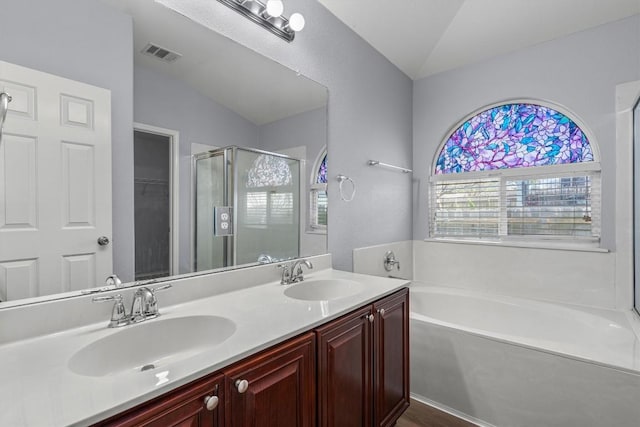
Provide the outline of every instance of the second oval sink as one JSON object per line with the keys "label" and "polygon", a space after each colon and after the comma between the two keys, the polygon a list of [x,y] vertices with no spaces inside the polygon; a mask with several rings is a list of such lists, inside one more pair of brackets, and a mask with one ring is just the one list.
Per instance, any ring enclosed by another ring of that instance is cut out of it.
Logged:
{"label": "second oval sink", "polygon": [[284,292],[285,295],[291,298],[308,301],[325,301],[334,300],[357,294],[363,290],[364,286],[360,283],[355,281],[342,279],[319,279],[317,280],[307,280],[289,287]]}
{"label": "second oval sink", "polygon": [[189,357],[223,342],[236,332],[235,322],[223,317],[203,315],[171,318],[160,318],[125,327],[112,334],[88,344],[73,355],[68,364],[70,370],[81,375],[99,377],[127,372],[132,372],[155,368],[171,362]]}

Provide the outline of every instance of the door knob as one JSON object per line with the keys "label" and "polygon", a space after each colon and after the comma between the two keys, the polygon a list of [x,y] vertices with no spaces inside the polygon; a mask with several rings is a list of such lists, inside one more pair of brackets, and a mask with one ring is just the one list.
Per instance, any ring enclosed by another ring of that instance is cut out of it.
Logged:
{"label": "door knob", "polygon": [[204,399],[204,403],[207,410],[212,411],[218,406],[219,402],[219,398],[216,396],[206,396]]}
{"label": "door knob", "polygon": [[97,243],[101,246],[105,246],[109,245],[110,241],[108,237],[104,236],[100,236],[97,240]]}

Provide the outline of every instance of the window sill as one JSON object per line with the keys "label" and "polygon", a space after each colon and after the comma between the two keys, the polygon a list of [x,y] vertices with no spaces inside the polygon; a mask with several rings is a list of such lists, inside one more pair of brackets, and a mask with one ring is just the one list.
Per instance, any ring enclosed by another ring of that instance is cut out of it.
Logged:
{"label": "window sill", "polygon": [[516,241],[494,241],[474,240],[442,238],[427,238],[423,240],[427,242],[461,244],[486,246],[509,247],[554,250],[605,253],[610,252],[609,249],[592,246],[588,244],[573,244],[562,242],[544,242],[538,241],[534,242]]}
{"label": "window sill", "polygon": [[306,235],[307,234],[326,235],[327,233],[326,229],[307,229],[306,231]]}

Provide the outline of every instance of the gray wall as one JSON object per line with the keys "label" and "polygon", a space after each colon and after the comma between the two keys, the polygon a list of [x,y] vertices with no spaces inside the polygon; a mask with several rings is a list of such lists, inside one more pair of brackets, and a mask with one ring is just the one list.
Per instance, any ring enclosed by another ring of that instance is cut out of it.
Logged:
{"label": "gray wall", "polygon": [[114,268],[125,280],[132,280],[134,268],[133,163],[133,136],[132,132],[133,102],[133,33],[131,17],[112,10],[96,0],[0,0],[0,60],[6,61],[111,90],[112,113],[113,187],[113,254]]}
{"label": "gray wall", "polygon": [[180,223],[179,236],[180,273],[192,272],[191,257],[191,143],[198,143],[220,147],[232,145],[254,147],[258,146],[258,127],[234,112],[222,106],[211,99],[202,95],[191,87],[175,79],[149,69],[136,65],[134,72],[134,122],[180,131],[179,166],[179,182],[180,206],[179,219]]}
{"label": "gray wall", "polygon": [[[402,166],[410,165],[412,157],[412,81],[364,41],[338,20],[315,0],[286,0],[286,15],[301,11],[308,24],[290,45],[218,2],[207,4],[207,13],[200,13],[200,22],[260,53],[281,63],[326,86],[329,91],[328,122],[328,146],[330,161],[328,248],[333,255],[333,267],[341,269],[352,270],[352,248],[410,239],[412,218],[411,175],[366,166],[367,160],[374,159]],[[335,176],[339,174],[349,175],[357,184],[357,195],[351,204],[341,201]],[[197,4],[190,1],[174,1],[186,15],[194,16]]]}
{"label": "gray wall", "polygon": [[259,144],[258,148],[270,151],[274,151],[296,147],[303,145],[307,147],[307,161],[313,163],[318,155],[325,147],[327,139],[327,108],[318,108],[266,124],[259,127]]}
{"label": "gray wall", "polygon": [[413,102],[414,154],[414,212],[413,239],[423,239],[428,236],[427,209],[427,182],[436,152],[450,128],[470,113],[489,104],[515,98],[530,98],[550,101],[565,107],[585,123],[600,148],[602,171],[602,247],[615,250],[615,161],[616,157],[615,134],[615,85],[640,78],[640,16],[636,16],[479,63],[436,75],[414,82]]}

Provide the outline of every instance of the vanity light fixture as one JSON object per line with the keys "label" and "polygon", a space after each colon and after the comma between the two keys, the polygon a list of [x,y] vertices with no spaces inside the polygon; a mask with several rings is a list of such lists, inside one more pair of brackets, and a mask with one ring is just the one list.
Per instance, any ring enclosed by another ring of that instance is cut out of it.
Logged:
{"label": "vanity light fixture", "polygon": [[304,16],[299,13],[294,13],[288,18],[282,15],[284,11],[284,6],[282,0],[267,0],[265,4],[258,0],[217,0],[288,42],[294,41],[295,33],[304,29],[305,23]]}

